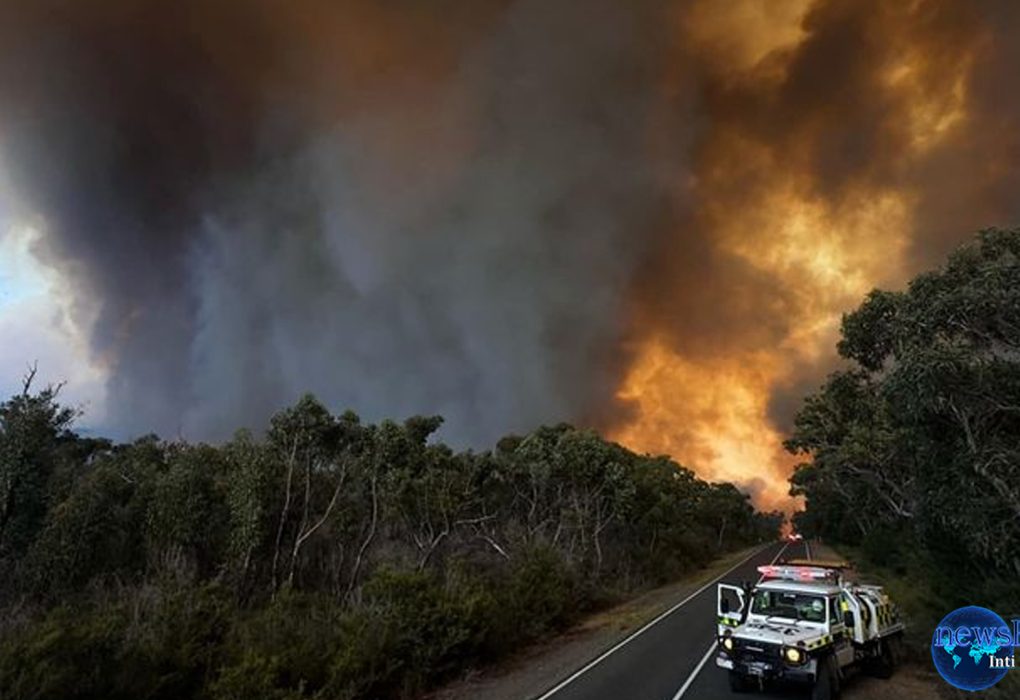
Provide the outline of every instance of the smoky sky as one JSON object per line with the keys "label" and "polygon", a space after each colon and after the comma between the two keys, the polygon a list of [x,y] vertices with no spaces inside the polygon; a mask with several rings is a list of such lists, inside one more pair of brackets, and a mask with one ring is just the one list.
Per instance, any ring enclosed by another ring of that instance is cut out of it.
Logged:
{"label": "smoky sky", "polygon": [[189,2],[5,3],[2,26],[2,144],[25,207],[43,215],[46,232],[45,258],[73,279],[82,316],[92,318],[92,352],[110,368],[109,413],[121,429],[217,438],[239,425],[255,425],[304,391],[373,417],[442,413],[453,438],[475,444],[546,421],[593,416],[609,403],[625,353],[627,290],[667,212],[666,182],[646,151],[642,126],[655,106],[659,34],[650,8],[597,0],[580,9],[570,2],[464,3]]}
{"label": "smoky sky", "polygon": [[[1010,223],[1016,212],[1019,98],[1015,83],[1017,10],[1010,2],[805,1],[794,25],[800,36],[738,65],[733,41],[750,41],[761,28],[725,18],[718,4],[609,0],[248,2],[0,0],[0,151],[24,215],[38,218],[46,236],[40,255],[74,285],[74,310],[90,336],[93,359],[108,369],[107,414],[120,431],[218,439],[240,426],[256,427],[304,391],[373,419],[422,413],[446,416],[445,436],[463,444],[486,446],[502,435],[560,419],[609,427],[633,416],[616,394],[642,343],[653,337],[684,358],[712,358],[777,347],[813,315],[818,294],[795,275],[732,253],[735,244],[765,253],[776,247],[775,235],[753,217],[781,181],[801,198],[847,217],[873,193],[891,192],[911,207],[910,225],[833,242],[841,250],[878,249],[905,236],[902,275],[925,267],[981,226]],[[797,365],[770,395],[772,421],[786,427],[800,397],[835,365],[829,354]],[[742,1],[732,7],[754,6],[771,32],[770,4]],[[875,274],[874,284],[902,284],[902,277]],[[960,101],[963,122],[943,117]],[[839,297],[824,312],[850,303]]]}

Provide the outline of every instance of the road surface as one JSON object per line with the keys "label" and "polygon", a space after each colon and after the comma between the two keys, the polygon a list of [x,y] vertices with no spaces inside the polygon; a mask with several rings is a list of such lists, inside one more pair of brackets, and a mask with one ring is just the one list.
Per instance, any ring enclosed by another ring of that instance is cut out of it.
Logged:
{"label": "road surface", "polygon": [[[556,684],[535,700],[714,700],[732,697],[745,699],[749,696],[730,693],[726,672],[715,665],[716,613],[716,582],[738,583],[759,580],[757,567],[779,559],[810,558],[810,546],[806,542],[774,543],[757,550],[749,557],[607,651]],[[757,693],[754,700],[766,698],[790,698],[789,693],[774,694]]]}

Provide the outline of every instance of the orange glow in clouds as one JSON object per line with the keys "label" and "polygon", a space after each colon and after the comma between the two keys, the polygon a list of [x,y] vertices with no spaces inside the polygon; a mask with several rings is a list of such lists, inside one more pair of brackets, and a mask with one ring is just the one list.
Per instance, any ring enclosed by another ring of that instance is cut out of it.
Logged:
{"label": "orange glow in clouds", "polygon": [[[822,120],[843,118],[823,105],[789,130],[803,135],[777,146],[754,130],[755,115],[727,114],[712,124],[714,131],[696,168],[697,225],[707,227],[717,255],[751,268],[776,290],[775,299],[756,299],[754,307],[776,311],[758,325],[782,318],[760,334],[735,330],[715,353],[692,357],[671,348],[658,328],[644,328],[635,360],[618,391],[618,398],[634,407],[628,423],[616,427],[613,438],[637,451],[668,454],[708,479],[734,481],[752,494],[757,506],[790,510],[798,506],[788,494],[787,478],[797,460],[782,449],[783,436],[768,412],[771,399],[811,367],[819,378],[834,367],[841,314],[852,309],[876,286],[901,284],[908,276],[905,251],[914,231],[915,194],[908,181],[895,179],[966,122],[966,63],[925,65],[923,51],[902,47],[876,63],[873,95],[861,96],[890,106],[889,139],[901,148],[893,159],[877,153],[874,160],[887,168],[880,176],[831,193],[816,185],[812,147],[817,147]],[[810,37],[803,27],[807,2],[766,3],[750,1],[731,4],[697,3],[685,19],[685,37],[726,83],[745,81],[752,96],[780,87],[798,43]]]}
{"label": "orange glow in clouds", "polygon": [[[689,359],[675,353],[653,337],[646,341],[617,396],[637,406],[634,420],[618,429],[613,438],[634,449],[671,455],[710,479],[734,481],[752,492],[759,506],[789,509],[795,505],[788,495],[786,479],[796,459],[782,450],[783,437],[771,422],[768,412],[770,397],[804,364],[816,363],[830,354],[837,339],[840,314],[858,302],[876,282],[896,277],[909,220],[905,200],[890,194],[864,195],[833,211],[821,203],[802,201],[787,193],[770,191],[763,200],[720,230],[717,240],[723,252],[742,259],[777,280],[792,301],[786,310],[793,315],[784,338],[774,347],[747,347],[709,359]],[[757,232],[753,242],[740,236],[741,229]]]}

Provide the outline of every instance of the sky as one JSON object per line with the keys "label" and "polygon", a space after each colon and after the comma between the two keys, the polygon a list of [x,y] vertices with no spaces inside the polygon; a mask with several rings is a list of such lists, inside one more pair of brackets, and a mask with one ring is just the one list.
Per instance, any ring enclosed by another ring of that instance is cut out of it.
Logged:
{"label": "sky", "polygon": [[351,408],[371,420],[423,413],[444,415],[443,439],[483,449],[503,435],[561,421],[593,427],[637,451],[668,454],[708,478],[734,480],[761,505],[791,507],[785,480],[797,461],[781,448],[799,404],[835,367],[840,318],[875,287],[900,287],[983,227],[1015,224],[1020,156],[1020,92],[1015,89],[1020,6],[1003,0],[882,2],[878,0],[590,0],[368,1],[178,0],[0,1],[0,339],[0,389],[16,391],[27,364],[38,360],[42,379],[67,382],[64,396],[84,408],[82,423],[124,437],[155,431],[164,436],[220,441],[242,426],[259,429],[272,413],[310,390],[336,410]]}
{"label": "sky", "polygon": [[[79,408],[84,413],[78,427],[83,430],[101,428],[105,418],[105,376],[101,369],[95,365],[88,351],[87,341],[71,314],[68,290],[58,274],[38,260],[33,250],[41,238],[40,232],[14,217],[6,197],[0,193],[0,340],[0,396],[10,396],[22,390],[24,380],[33,367],[38,371],[34,380],[35,388],[62,383],[61,397],[69,405]],[[5,178],[0,173],[0,192]]]}

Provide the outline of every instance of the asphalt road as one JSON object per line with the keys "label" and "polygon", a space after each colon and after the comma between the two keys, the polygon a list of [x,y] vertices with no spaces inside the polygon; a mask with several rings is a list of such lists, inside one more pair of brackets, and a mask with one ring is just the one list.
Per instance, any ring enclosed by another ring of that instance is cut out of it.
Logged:
{"label": "asphalt road", "polygon": [[[756,567],[779,559],[810,557],[810,551],[807,542],[789,544],[777,542],[758,550],[750,557],[577,671],[540,696],[536,700],[682,700],[714,700],[731,697],[747,699],[747,695],[735,695],[729,690],[726,672],[715,665],[716,613],[716,582],[739,583],[760,579]],[[789,694],[763,694],[755,694],[755,700],[766,698],[790,698]]]}

